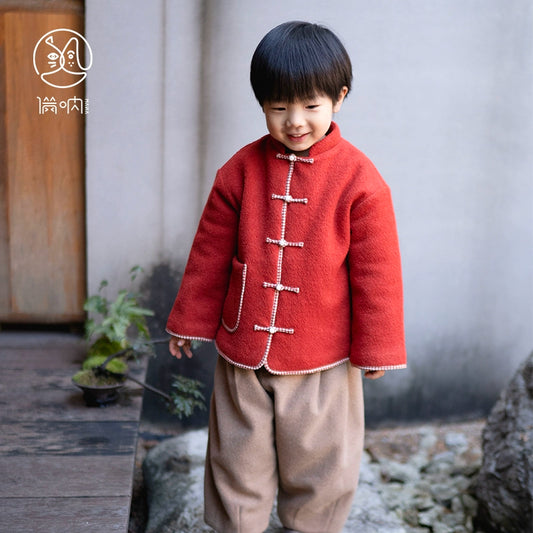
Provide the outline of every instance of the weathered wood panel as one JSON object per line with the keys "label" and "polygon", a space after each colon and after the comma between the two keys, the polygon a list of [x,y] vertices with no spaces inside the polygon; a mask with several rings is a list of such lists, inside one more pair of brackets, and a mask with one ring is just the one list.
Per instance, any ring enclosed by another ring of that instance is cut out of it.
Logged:
{"label": "weathered wood panel", "polygon": [[[11,498],[5,501],[0,513],[0,531],[12,533],[66,533],[125,532],[123,524],[127,523],[128,518],[129,496],[116,497],[48,498]],[[29,530],[29,520],[31,516],[31,527]]]}
{"label": "weathered wood panel", "polygon": [[[88,409],[85,405],[81,392],[71,381],[72,376],[79,368],[86,355],[86,345],[80,338],[72,335],[61,335],[0,333],[0,360],[2,367],[0,371],[0,420],[17,422],[50,420],[93,421],[137,421],[142,407],[143,389],[133,382],[127,382],[118,402],[110,409]],[[132,374],[139,378],[143,377],[146,361],[139,364],[131,363],[130,367]]]}
{"label": "weathered wood panel", "polygon": [[[128,385],[121,393],[118,402],[110,408],[86,408],[81,391],[69,382],[71,377],[67,377],[69,389],[47,390],[45,394],[40,388],[20,387],[18,391],[10,390],[0,390],[0,409],[2,413],[2,419],[11,423],[33,421],[50,421],[61,420],[75,422],[81,420],[88,421],[136,421],[142,406],[143,393],[142,388]],[[21,382],[18,378],[15,383]]]}
{"label": "weathered wood panel", "polygon": [[[128,385],[118,404],[103,408],[86,408],[81,393],[70,381],[72,375],[78,368],[85,351],[82,340],[74,336],[19,335],[0,333],[0,479],[0,531],[21,532],[91,533],[97,531],[127,531],[138,426],[142,404],[142,389],[136,384]],[[143,378],[145,369],[141,365],[137,377]]]}
{"label": "weathered wood panel", "polygon": [[[10,291],[10,283],[9,238],[7,202],[7,158],[6,127],[6,98],[0,95],[0,316],[4,316],[9,313],[11,292]],[[0,15],[0,94],[4,93],[3,79],[5,62],[4,64],[2,53],[5,49],[5,41],[4,18]]]}
{"label": "weathered wood panel", "polygon": [[20,364],[24,368],[66,368],[70,366],[75,367],[87,356],[87,344],[79,335],[60,333],[49,333],[25,332],[25,333],[2,331],[0,335],[0,352],[5,366],[9,368],[17,368]]}
{"label": "weathered wood panel", "polygon": [[0,423],[0,433],[3,437],[0,441],[0,455],[8,457],[35,455],[36,456],[54,455],[71,456],[109,456],[134,455],[138,423],[127,421],[64,421],[60,420],[34,421],[21,422],[8,420]]}
{"label": "weathered wood panel", "polygon": [[[0,13],[0,131],[0,169],[3,177],[0,183],[0,207],[4,207],[0,221],[0,321],[68,322],[83,320],[83,301],[85,297],[84,166],[84,114],[63,112],[58,104],[75,97],[84,97],[82,86],[55,88],[44,83],[33,69],[33,50],[40,38],[49,31],[60,28],[67,28],[83,33],[83,17],[75,13],[49,13],[15,11]],[[40,113],[39,98],[55,98],[59,112]]]}
{"label": "weathered wood panel", "polygon": [[129,496],[131,492],[131,480],[133,472],[133,456],[56,456],[52,455],[42,456],[22,455],[24,456],[0,456],[0,469],[3,481],[0,485],[0,498],[29,497],[39,498],[46,497],[60,497]]}

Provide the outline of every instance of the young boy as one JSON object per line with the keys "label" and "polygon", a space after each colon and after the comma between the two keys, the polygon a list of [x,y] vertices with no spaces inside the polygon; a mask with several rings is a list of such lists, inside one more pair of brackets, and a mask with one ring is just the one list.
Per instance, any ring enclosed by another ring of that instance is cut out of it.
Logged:
{"label": "young boy", "polygon": [[309,23],[289,22],[272,29],[259,44],[251,62],[251,85],[263,110],[269,134],[239,150],[218,172],[200,222],[180,288],[166,327],[172,336],[169,351],[178,358],[184,353],[191,358],[190,340],[214,340],[219,355],[211,404],[205,479],[205,521],[219,533],[260,533],[266,529],[276,493],[280,519],[287,531],[310,533],[339,533],[347,517],[357,485],[364,429],[361,369],[369,379],[380,378],[386,370],[405,367],[401,273],[396,228],[389,188],[369,160],[341,136],[338,126],[331,120],[351,88],[352,72],[349,56],[337,37],[326,28]]}

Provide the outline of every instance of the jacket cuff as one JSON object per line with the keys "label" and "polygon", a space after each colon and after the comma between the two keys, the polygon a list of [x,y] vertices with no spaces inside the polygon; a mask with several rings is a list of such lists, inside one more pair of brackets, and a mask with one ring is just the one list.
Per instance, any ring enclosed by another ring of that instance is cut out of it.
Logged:
{"label": "jacket cuff", "polygon": [[386,366],[363,366],[351,363],[354,364],[352,365],[362,370],[377,371],[383,370],[384,371],[403,369],[407,368],[407,364],[394,365]]}
{"label": "jacket cuff", "polygon": [[173,332],[167,328],[166,332],[173,336],[188,340],[194,340],[204,342],[212,342],[215,340],[211,338],[210,338],[195,336],[191,336]]}

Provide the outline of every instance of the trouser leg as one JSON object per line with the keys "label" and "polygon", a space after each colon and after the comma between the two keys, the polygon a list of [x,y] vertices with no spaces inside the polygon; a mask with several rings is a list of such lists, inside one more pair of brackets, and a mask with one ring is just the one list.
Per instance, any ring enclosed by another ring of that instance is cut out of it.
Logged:
{"label": "trouser leg", "polygon": [[266,529],[275,494],[278,488],[278,512],[284,527],[304,533],[339,533],[348,516],[357,484],[364,434],[362,385],[360,371],[346,364],[318,373],[299,376],[274,376],[263,369],[256,372],[240,369],[218,358],[210,420],[210,433],[206,466],[205,488],[206,522],[219,533],[261,533]]}
{"label": "trouser leg", "polygon": [[215,374],[209,426],[209,438],[205,474],[205,521],[219,533],[262,533],[267,527],[277,488],[277,471],[273,427],[273,416],[272,399],[260,384],[254,371],[240,369],[219,358]]}
{"label": "trouser leg", "polygon": [[335,533],[341,531],[349,513],[357,485],[364,438],[364,416],[361,374],[359,370],[344,364],[331,370],[305,376],[289,377],[278,379],[274,397],[275,415],[275,435],[277,448],[279,475],[278,513],[284,526],[304,533]]}

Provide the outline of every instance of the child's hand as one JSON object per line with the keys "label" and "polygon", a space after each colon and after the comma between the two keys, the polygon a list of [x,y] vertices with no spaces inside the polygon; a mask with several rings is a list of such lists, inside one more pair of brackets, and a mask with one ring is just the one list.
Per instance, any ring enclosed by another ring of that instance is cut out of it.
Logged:
{"label": "child's hand", "polygon": [[179,359],[182,357],[182,351],[188,358],[192,358],[193,354],[191,350],[191,340],[187,339],[183,339],[178,337],[172,336],[169,342],[169,350],[172,355]]}
{"label": "child's hand", "polygon": [[373,380],[378,379],[384,376],[385,372],[384,370],[366,370],[364,373],[364,377]]}

